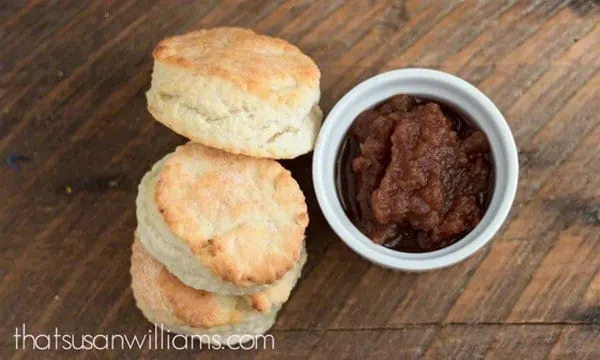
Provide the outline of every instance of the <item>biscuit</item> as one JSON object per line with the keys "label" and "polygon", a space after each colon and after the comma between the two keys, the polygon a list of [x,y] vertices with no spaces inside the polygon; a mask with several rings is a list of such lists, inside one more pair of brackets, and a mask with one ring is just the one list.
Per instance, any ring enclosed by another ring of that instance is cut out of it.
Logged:
{"label": "biscuit", "polygon": [[320,95],[320,71],[314,62],[297,48],[283,40],[257,34],[248,29],[234,28],[217,28],[208,30],[200,30],[162,40],[153,51],[154,63],[151,86],[147,93],[148,109],[155,119],[179,134],[199,143],[233,153],[258,157],[279,158],[293,158],[312,150],[323,116],[318,106]]}
{"label": "biscuit", "polygon": [[158,261],[150,255],[136,236],[132,248],[131,266],[132,286],[133,293],[137,306],[149,321],[172,332],[188,335],[209,335],[200,337],[203,342],[211,342],[213,338],[225,341],[230,335],[238,335],[230,338],[229,345],[233,345],[237,339],[243,339],[242,335],[254,335],[263,334],[273,325],[277,313],[281,306],[288,298],[299,277],[306,258],[304,250],[296,267],[285,276],[280,282],[262,292],[245,296],[231,296],[212,293],[188,287],[173,275]]}
{"label": "biscuit", "polygon": [[140,241],[151,254],[167,267],[169,271],[190,287],[223,294],[236,295],[254,293],[279,280],[297,263],[303,246],[305,229],[308,223],[307,206],[302,192],[290,173],[276,161],[232,154],[191,142],[181,146],[154,165],[141,181],[136,202]]}

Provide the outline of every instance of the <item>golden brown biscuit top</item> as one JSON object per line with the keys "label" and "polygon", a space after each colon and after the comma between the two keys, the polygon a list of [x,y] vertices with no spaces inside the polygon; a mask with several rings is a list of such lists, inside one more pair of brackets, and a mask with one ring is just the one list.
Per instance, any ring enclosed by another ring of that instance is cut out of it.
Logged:
{"label": "golden brown biscuit top", "polygon": [[154,59],[201,75],[217,77],[232,82],[235,86],[266,100],[272,100],[282,103],[294,102],[301,87],[319,90],[320,71],[312,59],[305,55],[296,47],[281,39],[257,34],[248,29],[222,27],[224,28],[203,29],[162,40],[153,51]]}
{"label": "golden brown biscuit top", "polygon": [[282,278],[295,264],[299,258],[308,217],[304,196],[298,185],[289,172],[276,161],[231,154],[191,142],[177,148],[175,152],[167,158],[160,172],[155,191],[155,199],[158,209],[170,230],[187,243],[200,262],[226,281],[242,286],[270,284]]}

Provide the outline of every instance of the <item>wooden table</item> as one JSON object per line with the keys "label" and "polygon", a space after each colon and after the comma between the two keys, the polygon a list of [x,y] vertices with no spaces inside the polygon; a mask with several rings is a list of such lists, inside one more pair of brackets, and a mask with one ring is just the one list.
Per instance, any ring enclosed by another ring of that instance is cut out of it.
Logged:
{"label": "wooden table", "polygon": [[[588,0],[464,1],[262,1],[80,0],[0,1],[0,149],[4,158],[0,181],[0,338],[1,358],[42,358],[74,356],[85,358],[237,358],[458,359],[600,359],[600,2]],[[311,217],[307,237],[310,259],[303,276],[272,331],[277,343],[274,351],[157,351],[153,350],[56,352],[15,351],[14,331],[24,323],[28,334],[53,334],[56,326],[61,334],[145,334],[150,326],[135,307],[129,284],[130,245],[135,224],[134,202],[138,181],[154,162],[185,140],[154,121],[146,110],[145,92],[148,87],[152,63],[150,51],[160,38],[192,29],[222,25],[244,26],[294,42],[316,60],[322,72],[322,106],[326,113],[347,90],[363,79],[385,70],[413,66],[441,69],[462,76],[488,94],[503,111],[515,135],[520,152],[521,174],[518,197],[509,222],[493,243],[463,263],[445,270],[421,274],[396,273],[372,265],[351,252],[330,230],[316,203],[310,179],[310,155],[283,164],[292,170],[307,195]]]}

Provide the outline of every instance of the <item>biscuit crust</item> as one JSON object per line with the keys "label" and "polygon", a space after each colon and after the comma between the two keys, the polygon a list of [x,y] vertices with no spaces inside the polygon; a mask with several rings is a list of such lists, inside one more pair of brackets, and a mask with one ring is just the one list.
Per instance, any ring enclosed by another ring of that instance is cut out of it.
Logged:
{"label": "biscuit crust", "polygon": [[316,64],[296,47],[283,40],[257,34],[248,29],[230,28],[213,28],[200,30],[162,40],[153,52],[154,62],[151,85],[146,95],[149,111],[155,119],[179,134],[193,141],[236,154],[279,159],[296,157],[313,150],[323,115],[318,105],[320,97],[320,72]]}
{"label": "biscuit crust", "polygon": [[159,42],[153,52],[154,59],[161,62],[184,69],[199,75],[224,79],[268,102],[291,105],[299,98],[293,94],[301,87],[319,89],[320,72],[313,60],[304,54],[295,46],[282,39],[257,34],[249,29],[230,27],[221,27],[211,29],[201,29],[178,36],[167,38]]}
{"label": "biscuit crust", "polygon": [[308,223],[308,213],[303,193],[289,172],[276,161],[231,154],[195,143],[186,143],[161,160],[142,178],[137,199],[137,215],[141,241],[151,254],[164,264],[176,276],[189,286],[199,289],[226,294],[251,294],[282,279],[297,263],[303,247],[305,229]]}
{"label": "biscuit crust", "polygon": [[222,295],[188,287],[172,274],[144,248],[136,233],[132,247],[131,266],[132,288],[136,304],[151,322],[162,325],[175,332],[187,334],[224,334],[239,333],[256,334],[265,332],[272,324],[281,305],[287,300],[301,273],[306,257],[304,251],[298,265],[282,281],[263,292],[245,296]]}

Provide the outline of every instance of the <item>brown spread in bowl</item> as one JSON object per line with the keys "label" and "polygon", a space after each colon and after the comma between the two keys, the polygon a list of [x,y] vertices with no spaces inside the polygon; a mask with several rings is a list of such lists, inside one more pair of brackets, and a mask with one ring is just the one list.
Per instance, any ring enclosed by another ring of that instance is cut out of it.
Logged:
{"label": "brown spread in bowl", "polygon": [[346,212],[358,228],[374,242],[399,251],[410,252],[427,252],[445,247],[459,240],[479,223],[485,212],[491,192],[493,170],[489,143],[483,133],[449,107],[429,100],[406,95],[396,95],[372,109],[364,111],[358,116],[346,137],[339,152],[336,168],[338,193]]}

